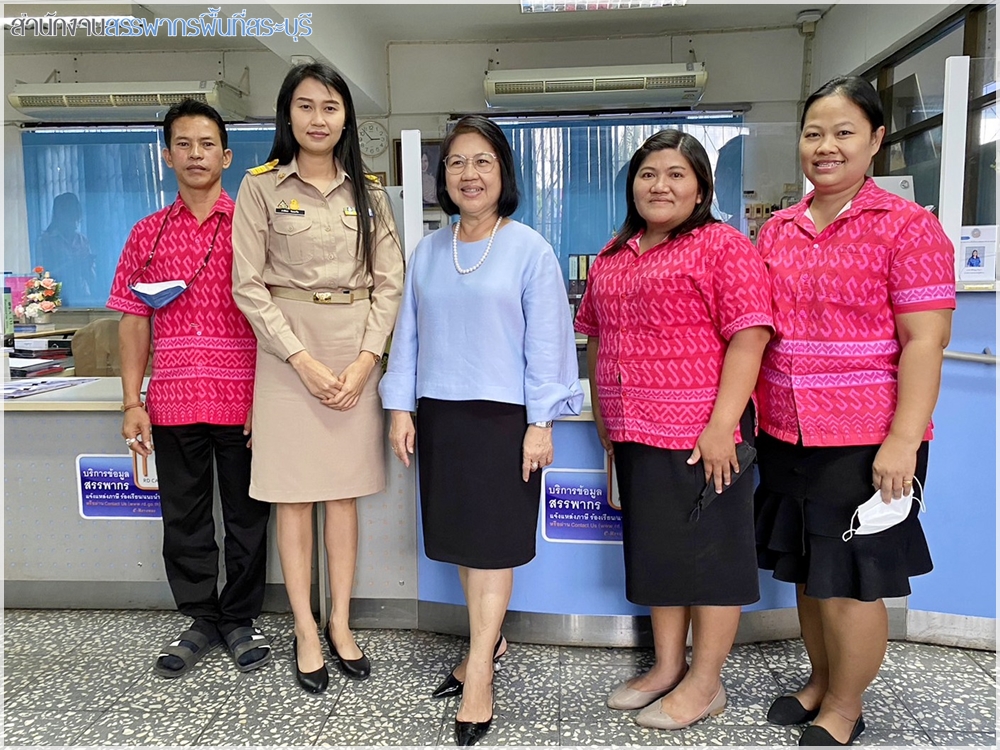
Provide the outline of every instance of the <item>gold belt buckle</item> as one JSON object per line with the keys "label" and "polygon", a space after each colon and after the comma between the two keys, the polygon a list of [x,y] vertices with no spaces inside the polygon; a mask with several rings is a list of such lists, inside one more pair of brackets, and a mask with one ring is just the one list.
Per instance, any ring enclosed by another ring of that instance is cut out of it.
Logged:
{"label": "gold belt buckle", "polygon": [[320,304],[334,304],[337,300],[334,299],[334,293],[330,292],[315,292],[313,294],[312,301]]}

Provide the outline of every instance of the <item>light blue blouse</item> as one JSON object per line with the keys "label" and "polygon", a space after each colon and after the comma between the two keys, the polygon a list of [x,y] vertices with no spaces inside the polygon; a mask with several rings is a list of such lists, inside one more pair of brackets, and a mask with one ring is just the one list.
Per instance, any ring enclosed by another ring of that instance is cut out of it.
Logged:
{"label": "light blue blouse", "polygon": [[[528,422],[545,421],[580,413],[584,396],[578,377],[578,368],[570,308],[558,261],[551,246],[534,230],[513,220],[498,231],[491,252],[481,267],[465,276],[455,270],[452,254],[452,227],[444,227],[425,237],[417,246],[407,268],[403,295],[392,340],[387,373],[378,387],[385,409],[414,412],[418,397],[455,401],[483,400],[526,405]],[[458,245],[460,267],[469,269],[481,258],[489,240]]]}

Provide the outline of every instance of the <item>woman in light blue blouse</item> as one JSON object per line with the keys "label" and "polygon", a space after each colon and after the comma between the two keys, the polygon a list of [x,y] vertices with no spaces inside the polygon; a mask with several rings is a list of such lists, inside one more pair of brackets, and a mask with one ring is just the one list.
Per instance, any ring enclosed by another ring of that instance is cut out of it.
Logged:
{"label": "woman in light blue blouse", "polygon": [[425,551],[430,559],[457,564],[469,611],[470,653],[432,694],[436,697],[463,695],[455,723],[456,744],[473,745],[491,724],[493,664],[507,649],[500,630],[512,590],[513,568],[533,559],[542,469],[553,460],[552,419],[578,413],[583,403],[569,305],[560,267],[551,246],[537,232],[509,218],[519,205],[511,150],[501,130],[486,117],[462,117],[442,144],[443,161],[437,166],[437,196],[442,207],[460,220],[422,239],[410,260],[387,372],[379,387],[384,407],[392,412],[390,440],[394,453],[408,467],[415,445],[419,453],[419,478]]}

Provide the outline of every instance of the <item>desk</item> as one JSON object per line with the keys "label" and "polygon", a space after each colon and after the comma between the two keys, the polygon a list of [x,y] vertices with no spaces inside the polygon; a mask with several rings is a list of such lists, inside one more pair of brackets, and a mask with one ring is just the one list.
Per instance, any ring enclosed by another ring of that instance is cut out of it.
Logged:
{"label": "desk", "polygon": [[40,331],[25,333],[14,333],[15,340],[20,339],[71,337],[80,329],[77,328],[64,328],[47,331]]}
{"label": "desk", "polygon": [[[117,415],[118,429],[112,434],[120,441],[120,429],[121,381],[117,378],[100,378],[92,382],[21,398],[3,401],[3,412],[109,412]],[[12,429],[12,425],[5,415],[6,429]],[[115,446],[117,452],[122,452]]]}
{"label": "desk", "polygon": [[[42,375],[33,373],[23,376],[11,374],[11,379],[18,380],[36,377],[54,378],[61,377],[70,377],[75,375],[75,367],[73,357],[65,357],[51,360],[53,365],[57,364],[63,368],[60,372],[52,372]],[[25,358],[17,357],[16,360],[29,359]]]}

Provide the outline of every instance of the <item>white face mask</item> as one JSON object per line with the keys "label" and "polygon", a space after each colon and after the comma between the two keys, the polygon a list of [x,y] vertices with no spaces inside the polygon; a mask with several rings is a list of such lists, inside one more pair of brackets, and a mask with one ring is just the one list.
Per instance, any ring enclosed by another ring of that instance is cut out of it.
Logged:
{"label": "white face mask", "polygon": [[[879,533],[892,527],[902,522],[909,516],[914,498],[919,503],[921,512],[927,512],[922,498],[924,490],[920,486],[921,498],[915,498],[912,488],[910,494],[892,500],[887,504],[882,501],[881,492],[877,490],[872,497],[856,509],[852,517],[850,528],[841,536],[846,543],[856,534],[863,535]],[[919,481],[914,477],[914,483],[919,487]]]}

